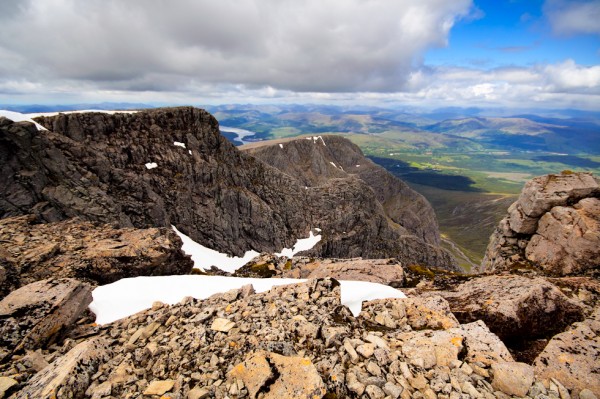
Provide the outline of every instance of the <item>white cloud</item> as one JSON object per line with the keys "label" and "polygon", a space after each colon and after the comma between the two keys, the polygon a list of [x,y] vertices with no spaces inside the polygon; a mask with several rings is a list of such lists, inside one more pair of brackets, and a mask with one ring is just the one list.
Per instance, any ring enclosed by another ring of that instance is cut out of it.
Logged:
{"label": "white cloud", "polygon": [[0,16],[0,51],[10,56],[2,67],[5,76],[36,81],[63,79],[92,82],[100,88],[141,91],[161,91],[188,86],[196,81],[213,84],[241,84],[247,86],[270,86],[276,89],[331,92],[360,90],[385,91],[401,89],[414,62],[430,47],[445,45],[448,32],[456,19],[469,14],[471,0],[306,0],[182,0],[170,2],[159,0],[89,0],[82,2],[71,0],[32,0],[11,8],[9,13]]}
{"label": "white cloud", "polygon": [[544,12],[548,19],[554,31],[559,34],[578,34],[582,33],[593,34],[600,34],[600,2],[597,0],[546,0],[544,7]]}

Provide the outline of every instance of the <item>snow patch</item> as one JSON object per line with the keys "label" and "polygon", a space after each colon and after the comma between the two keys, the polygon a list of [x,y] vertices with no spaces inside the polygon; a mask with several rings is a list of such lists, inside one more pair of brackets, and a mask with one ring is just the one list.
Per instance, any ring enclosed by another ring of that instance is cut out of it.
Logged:
{"label": "snow patch", "polygon": [[188,150],[188,152],[191,156],[192,154],[192,150]]}
{"label": "snow patch", "polygon": [[279,144],[279,147],[283,149],[284,148],[283,144]]}
{"label": "snow patch", "polygon": [[184,143],[176,141],[174,141],[174,145],[177,146],[181,147],[185,149],[186,147],[186,145]]}
{"label": "snow patch", "polygon": [[314,235],[312,231],[310,231],[309,237],[304,239],[298,239],[295,245],[291,248],[285,248],[279,253],[275,253],[276,256],[281,257],[286,257],[290,258],[294,256],[297,252],[308,250],[313,248],[321,239],[321,235]]}
{"label": "snow patch", "polygon": [[84,113],[89,113],[93,112],[98,113],[114,114],[119,113],[127,113],[131,114],[139,111],[126,111],[104,110],[87,110],[65,111],[52,112],[38,113],[30,113],[26,114],[12,111],[4,110],[0,110],[0,116],[3,116],[15,122],[27,121],[32,123],[36,126],[38,130],[48,130],[33,120],[33,118],[44,116],[55,116],[59,114]]}
{"label": "snow patch", "polygon": [[194,268],[202,270],[215,266],[222,270],[232,273],[260,254],[257,252],[252,250],[246,252],[242,258],[238,257],[231,257],[228,255],[206,247],[194,241],[189,237],[182,233],[175,227],[175,226],[171,226],[175,232],[183,241],[182,249],[186,254],[190,255],[194,263]]}
{"label": "snow patch", "polygon": [[356,166],[357,168],[361,166],[359,165],[358,163]]}
{"label": "snow patch", "polygon": [[[106,324],[131,315],[151,307],[153,302],[158,301],[169,304],[174,304],[189,296],[199,299],[205,299],[215,294],[239,288],[251,283],[257,293],[265,292],[275,286],[306,282],[302,279],[267,279],[214,276],[182,275],[180,276],[164,276],[125,278],[113,283],[97,287],[93,290],[93,300],[89,307],[91,311],[95,313],[97,324]],[[352,281],[341,281],[341,302],[350,308],[355,317],[360,313],[363,301],[391,298],[406,298],[402,292],[391,287],[376,283]]]}
{"label": "snow patch", "polygon": [[146,168],[150,170],[151,169],[153,169],[157,167],[158,166],[157,163],[153,162],[150,162],[145,164]]}
{"label": "snow patch", "polygon": [[329,163],[335,167],[336,169],[337,167],[337,166],[334,162],[330,161]]}

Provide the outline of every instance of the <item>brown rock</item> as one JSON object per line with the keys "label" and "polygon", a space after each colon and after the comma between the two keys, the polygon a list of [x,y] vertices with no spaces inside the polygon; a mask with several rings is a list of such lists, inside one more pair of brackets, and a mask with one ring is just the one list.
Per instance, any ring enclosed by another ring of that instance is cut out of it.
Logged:
{"label": "brown rock", "polygon": [[319,259],[307,262],[302,262],[298,260],[293,261],[291,270],[283,274],[284,277],[293,276],[299,278],[322,278],[329,277],[341,280],[364,281],[374,282],[388,285],[394,283],[401,285],[404,280],[404,274],[401,264],[397,260],[391,259],[367,259],[357,258],[355,259]]}
{"label": "brown rock", "polygon": [[3,376],[0,376],[0,398],[6,397],[5,396],[6,392],[18,384],[18,382],[12,378]]}
{"label": "brown rock", "polygon": [[150,383],[143,393],[145,395],[162,395],[171,390],[175,384],[175,380],[155,380]]}
{"label": "brown rock", "polygon": [[492,387],[505,393],[506,394],[521,397],[525,397],[534,381],[534,371],[532,366],[523,363],[515,362],[500,362],[491,364],[491,369],[493,374]]}
{"label": "brown rock", "polygon": [[480,362],[487,365],[497,362],[512,362],[513,358],[504,343],[493,333],[489,329],[480,319],[479,321],[461,325],[459,329],[449,331],[456,331],[464,336],[464,344],[466,348],[466,355],[464,360],[471,362]]}
{"label": "brown rock", "polygon": [[0,302],[0,342],[10,350],[33,349],[46,345],[72,324],[86,309],[92,300],[91,288],[88,284],[72,279],[51,279],[33,283],[14,291]]}
{"label": "brown rock", "polygon": [[490,330],[501,338],[545,336],[553,332],[560,331],[566,326],[577,320],[581,320],[583,313],[582,307],[568,298],[556,287],[542,278],[532,278],[510,275],[508,276],[489,276],[473,279],[456,287],[453,291],[445,291],[435,292],[447,300],[453,313],[461,323],[467,323],[478,320],[483,320]]}
{"label": "brown rock", "polygon": [[286,398],[311,399],[325,395],[326,391],[325,386],[319,374],[310,359],[298,357],[288,357],[268,352],[259,352],[249,356],[243,363],[237,365],[228,373],[230,378],[237,378],[242,380],[248,389],[251,398],[256,398],[259,391],[265,389],[264,399]]}
{"label": "brown rock", "polygon": [[600,397],[600,371],[598,360],[600,356],[600,309],[596,309],[593,314],[582,322],[576,323],[568,330],[555,336],[550,340],[545,348],[534,361],[535,372],[540,378],[554,378],[561,382],[566,388],[577,391],[587,388],[593,392],[596,396]]}
{"label": "brown rock", "polygon": [[183,274],[190,272],[193,265],[192,260],[181,251],[182,242],[175,232],[168,228],[135,229],[131,228],[116,229],[108,225],[100,225],[75,219],[54,223],[36,224],[36,218],[31,216],[7,218],[0,220],[0,238],[10,250],[10,255],[21,272],[19,277],[22,285],[51,277],[64,277],[90,280],[102,284],[110,283],[126,277]]}
{"label": "brown rock", "polygon": [[83,397],[89,385],[92,375],[96,373],[99,364],[108,358],[108,342],[102,338],[93,338],[76,346],[65,355],[56,360],[32,378],[24,389],[15,394],[15,399],[26,399],[31,398],[48,399],[62,397]]}

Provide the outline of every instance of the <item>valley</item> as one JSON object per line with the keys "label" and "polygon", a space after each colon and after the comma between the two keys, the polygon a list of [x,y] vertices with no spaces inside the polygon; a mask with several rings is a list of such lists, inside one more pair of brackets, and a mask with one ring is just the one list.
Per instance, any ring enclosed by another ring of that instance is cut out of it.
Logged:
{"label": "valley", "polygon": [[[463,268],[470,270],[472,264],[479,264],[494,228],[508,207],[516,198],[524,183],[533,177],[565,170],[586,171],[600,174],[600,119],[596,114],[550,116],[528,115],[502,118],[471,116],[468,111],[417,113],[369,107],[350,108],[313,105],[224,105],[208,108],[222,124],[254,132],[255,136],[247,136],[246,142],[319,134],[341,134],[360,147],[365,155],[404,181],[429,200],[435,210],[445,242],[445,248],[453,252]],[[236,135],[225,132],[226,136],[237,145],[241,144]]]}

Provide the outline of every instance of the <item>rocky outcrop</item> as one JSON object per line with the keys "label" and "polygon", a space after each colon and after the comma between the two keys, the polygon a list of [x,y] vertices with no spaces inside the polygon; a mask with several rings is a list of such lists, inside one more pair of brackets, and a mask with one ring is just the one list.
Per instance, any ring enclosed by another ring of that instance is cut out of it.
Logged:
{"label": "rocky outcrop", "polygon": [[413,190],[405,183],[391,174],[385,169],[364,156],[360,148],[342,136],[323,135],[314,137],[288,139],[257,142],[238,147],[243,151],[252,155],[273,166],[298,180],[302,185],[310,187],[326,185],[333,179],[347,178],[355,176],[361,179],[374,191],[386,214],[393,222],[403,227],[408,233],[430,244],[440,245],[440,238],[436,218],[432,207],[423,196]]}
{"label": "rocky outcrop", "polygon": [[14,291],[0,302],[0,342],[2,353],[2,358],[13,352],[36,349],[50,343],[73,324],[80,317],[92,300],[91,287],[87,284],[71,279],[50,279],[36,282]]}
{"label": "rocky outcrop", "polygon": [[503,339],[530,337],[548,337],[555,333],[563,331],[566,326],[583,318],[584,308],[564,295],[557,287],[542,278],[533,278],[510,276],[489,276],[473,279],[458,286],[451,291],[440,291],[433,294],[441,296],[447,300],[453,313],[462,324],[482,319],[492,331]]}
{"label": "rocky outcrop", "polygon": [[[49,130],[39,131],[31,124],[0,119],[0,218],[33,213],[49,223],[75,217],[84,220],[140,228],[175,226],[196,241],[210,248],[236,255],[252,249],[262,252],[273,252],[292,245],[299,238],[306,237],[313,226],[323,229],[323,240],[311,251],[311,256],[380,258],[397,257],[407,262],[455,269],[457,263],[447,252],[425,241],[435,242],[437,227],[434,220],[420,219],[416,223],[423,226],[421,238],[409,233],[410,218],[406,216],[402,226],[392,220],[383,206],[400,210],[405,204],[410,210],[415,198],[403,205],[382,203],[375,192],[359,177],[331,179],[326,184],[306,187],[296,179],[238,150],[219,134],[218,123],[211,115],[200,109],[182,107],[112,115],[100,113],[66,114],[35,119]],[[430,209],[424,204],[407,213],[419,215],[419,209]]]}
{"label": "rocky outcrop", "polygon": [[542,378],[552,378],[559,381],[568,389],[579,391],[585,389],[591,390],[596,396],[600,398],[600,369],[597,364],[600,357],[600,307],[592,315],[580,323],[576,323],[568,330],[553,337],[545,348],[535,360],[534,365],[536,374]]}
{"label": "rocky outcrop", "polygon": [[99,365],[109,357],[108,341],[102,338],[93,338],[80,344],[35,375],[29,382],[26,388],[14,395],[14,399],[38,398],[43,399],[84,397],[93,375],[95,374]]}
{"label": "rocky outcrop", "polygon": [[181,251],[181,239],[169,228],[156,228],[140,229],[128,228],[116,229],[108,225],[96,224],[75,219],[53,223],[39,223],[34,215],[13,217],[0,220],[0,248],[11,261],[15,271],[12,285],[25,285],[32,282],[49,278],[75,278],[95,284],[105,284],[127,277],[159,275],[188,274],[191,270],[194,262]]}
{"label": "rocky outcrop", "polygon": [[262,254],[237,270],[233,275],[241,277],[267,277],[290,278],[324,278],[328,277],[340,280],[365,281],[400,287],[404,282],[404,270],[400,262],[396,259],[370,259],[354,258],[350,259],[295,257],[289,259],[267,254]]}
{"label": "rocky outcrop", "polygon": [[589,173],[574,173],[565,171],[557,175],[548,175],[536,178],[528,182],[523,189],[519,198],[508,210],[508,215],[502,220],[490,239],[490,243],[480,269],[485,272],[500,271],[523,268],[533,268],[550,275],[574,275],[588,273],[596,273],[600,265],[600,185],[597,179]]}

